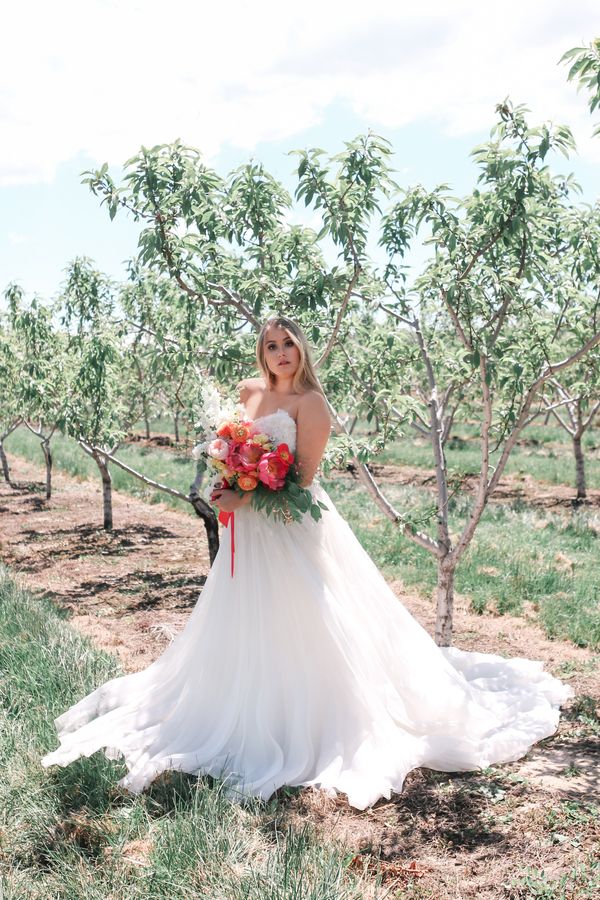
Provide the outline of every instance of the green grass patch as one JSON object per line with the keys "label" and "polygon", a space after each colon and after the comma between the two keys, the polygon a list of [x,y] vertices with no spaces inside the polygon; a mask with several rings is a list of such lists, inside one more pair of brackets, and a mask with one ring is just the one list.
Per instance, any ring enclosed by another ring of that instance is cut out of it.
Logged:
{"label": "green grass patch", "polygon": [[[549,637],[565,637],[582,646],[600,647],[600,555],[599,551],[600,515],[585,508],[565,513],[535,510],[519,501],[512,504],[492,504],[487,507],[471,544],[460,563],[456,575],[456,590],[468,597],[474,610],[481,613],[491,609],[498,613],[522,614],[526,604],[537,614]],[[436,584],[436,562],[429,553],[408,539],[370,502],[356,483],[347,479],[330,479],[326,486],[336,505],[351,525],[359,540],[388,578],[397,578],[429,596]],[[397,508],[417,516],[423,514],[431,502],[431,494],[422,489],[398,485],[386,485],[386,494]],[[450,502],[450,530],[456,536],[462,527],[472,501],[467,495],[459,495]]]}
{"label": "green grass patch", "polygon": [[365,882],[348,870],[346,853],[341,847],[318,840],[310,828],[293,828],[286,824],[286,801],[233,803],[226,798],[219,782],[169,773],[146,792],[136,797],[116,790],[115,783],[125,770],[122,764],[108,761],[101,752],[63,768],[42,769],[39,757],[57,745],[52,719],[68,706],[119,671],[115,659],[95,649],[64,621],[64,615],[51,604],[19,589],[4,570],[0,569],[0,800],[0,895],[5,900],[64,898],[79,900],[204,897],[255,900],[294,898],[312,900],[358,900],[365,895]]}
{"label": "green grass patch", "polygon": [[533,867],[526,867],[522,876],[513,879],[508,883],[504,885],[508,896],[514,900],[569,900],[574,897],[580,900],[595,900],[600,894],[600,862],[595,854],[588,853],[583,862],[556,878],[539,868]]}

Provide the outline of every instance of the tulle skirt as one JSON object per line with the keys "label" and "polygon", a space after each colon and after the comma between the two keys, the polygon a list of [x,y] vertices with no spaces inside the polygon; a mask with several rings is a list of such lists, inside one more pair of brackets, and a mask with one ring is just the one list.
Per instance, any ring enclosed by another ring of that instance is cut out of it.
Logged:
{"label": "tulle skirt", "polygon": [[158,659],[145,670],[107,681],[55,720],[61,745],[42,759],[43,766],[63,765],[101,749],[111,758],[123,758],[129,772],[119,783],[132,792],[142,791],[159,773],[170,769],[222,778],[232,796],[254,795],[266,799],[281,785],[311,785],[346,793],[351,806],[362,809],[400,789],[407,773],[419,765],[442,771],[466,771],[520,758],[534,743],[557,730],[560,704],[570,696],[571,689],[544,671],[541,662],[447,648],[441,650],[395,596],[322,487],[316,482],[311,491],[329,507],[318,523],[306,515],[301,522],[283,525],[246,506],[235,514],[235,571],[231,576],[231,527],[224,531],[220,550],[187,625]]}

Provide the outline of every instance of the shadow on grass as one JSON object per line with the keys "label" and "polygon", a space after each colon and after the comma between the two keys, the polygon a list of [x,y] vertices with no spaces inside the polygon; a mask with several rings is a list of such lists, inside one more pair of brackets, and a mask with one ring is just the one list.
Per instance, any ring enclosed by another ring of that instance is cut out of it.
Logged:
{"label": "shadow on grass", "polygon": [[45,496],[46,486],[45,481],[35,481],[11,481],[10,486],[15,493],[24,494],[39,494],[43,493]]}
{"label": "shadow on grass", "polygon": [[490,776],[480,772],[454,775],[419,768],[410,773],[401,794],[393,794],[390,800],[382,798],[370,809],[360,812],[347,805],[339,798],[332,806],[313,809],[310,798],[303,796],[303,788],[281,788],[275,796],[278,801],[271,818],[263,824],[264,835],[275,843],[290,823],[297,823],[299,814],[303,821],[318,822],[319,831],[335,831],[341,819],[345,823],[342,830],[357,828],[361,841],[361,852],[388,862],[421,856],[425,847],[442,844],[448,853],[471,851],[493,846],[495,851],[509,848],[512,839],[497,827],[490,813],[490,802],[504,797],[507,793],[516,794],[523,790],[521,786],[508,783],[501,777]]}
{"label": "shadow on grass", "polygon": [[405,855],[419,853],[428,842],[441,839],[450,850],[472,850],[491,845],[500,845],[507,842],[505,834],[495,828],[489,814],[489,803],[491,798],[504,795],[506,784],[503,780],[478,774],[454,776],[423,769],[421,778],[413,778],[401,794],[395,799],[394,804],[398,819],[398,830],[392,829],[382,844],[382,858],[401,853]]}
{"label": "shadow on grass", "polygon": [[118,779],[127,773],[124,763],[107,760],[100,752],[87,759],[76,760],[65,768],[58,767],[52,771],[51,779],[56,800],[55,812],[52,825],[39,834],[35,849],[36,865],[49,871],[68,846],[90,860],[104,861],[106,849],[116,826],[113,817],[121,812],[128,816],[136,805],[142,805],[142,818],[159,819],[192,810],[198,801],[198,791],[213,789],[218,790],[218,784],[208,776],[199,778],[179,772],[164,772],[139,797],[117,786]]}
{"label": "shadow on grass", "polygon": [[[41,532],[34,528],[23,530],[23,537],[26,541],[37,544],[35,559],[21,561],[19,567],[22,571],[34,573],[44,570],[51,560],[70,559],[75,556],[89,555],[116,556],[129,552],[147,552],[147,544],[155,540],[180,540],[180,535],[159,525],[151,526],[133,524],[125,528],[116,528],[108,532],[99,526],[81,525],[68,528]],[[145,538],[147,542],[141,543],[134,540],[137,535]],[[43,547],[48,539],[49,545]]]}
{"label": "shadow on grass", "polygon": [[124,602],[119,606],[130,611],[149,610],[162,606],[168,605],[170,609],[188,609],[194,606],[198,599],[198,592],[207,579],[204,575],[195,577],[174,572],[156,573],[141,571],[136,571],[110,580],[96,579],[82,582],[74,589],[61,593],[61,597],[75,600],[103,594],[118,594],[124,598]]}

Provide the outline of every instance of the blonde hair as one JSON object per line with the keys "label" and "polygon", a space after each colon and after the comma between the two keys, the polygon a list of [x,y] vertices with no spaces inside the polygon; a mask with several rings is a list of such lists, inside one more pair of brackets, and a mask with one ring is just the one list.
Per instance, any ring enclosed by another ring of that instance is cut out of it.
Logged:
{"label": "blonde hair", "polygon": [[268,319],[263,323],[257,339],[256,356],[258,367],[270,388],[274,387],[277,377],[269,370],[265,357],[265,337],[268,327],[280,327],[286,330],[299,351],[300,359],[298,367],[293,380],[293,390],[297,392],[315,390],[323,395],[323,390],[318,379],[311,357],[310,348],[306,337],[300,326],[290,319],[284,316],[275,316]]}

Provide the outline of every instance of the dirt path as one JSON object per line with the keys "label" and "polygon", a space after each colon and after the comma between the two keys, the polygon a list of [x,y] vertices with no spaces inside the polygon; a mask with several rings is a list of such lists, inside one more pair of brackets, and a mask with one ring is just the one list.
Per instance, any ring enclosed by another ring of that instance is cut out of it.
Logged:
{"label": "dirt path", "polygon": [[71,612],[71,623],[103,648],[118,655],[127,671],[142,669],[154,659],[185,622],[198,597],[209,568],[209,555],[202,521],[161,504],[148,504],[122,493],[113,492],[114,531],[108,533],[103,530],[101,489],[96,481],[80,481],[56,471],[53,477],[53,498],[48,502],[43,498],[40,468],[18,457],[11,457],[12,476],[19,487],[16,491],[0,481],[0,558],[17,573],[25,586],[52,599]]}
{"label": "dirt path", "polygon": [[[554,878],[581,862],[600,837],[600,813],[585,811],[600,800],[600,748],[598,737],[600,695],[598,656],[564,641],[549,641],[536,623],[526,618],[472,614],[465,597],[456,597],[455,642],[458,647],[539,659],[572,685],[578,697],[566,708],[556,735],[538,744],[524,760],[480,773],[451,776],[423,769],[410,773],[403,793],[361,814],[349,807],[342,797],[331,799],[316,791],[292,791],[285,803],[284,817],[295,823],[306,821],[345,842],[354,855],[352,866],[372,868],[380,858],[386,884],[401,886],[412,885],[410,896],[441,898],[483,898],[532,896],[509,887],[526,865],[539,867]],[[15,491],[0,481],[0,557],[28,588],[53,600],[71,613],[71,623],[104,648],[119,655],[127,671],[146,667],[184,624],[200,592],[209,567],[206,541],[200,520],[160,504],[151,504],[114,492],[115,529],[110,535],[101,530],[101,491],[96,481],[79,481],[56,472],[53,500],[46,502],[41,491],[42,469],[12,456],[13,476],[20,485]],[[405,590],[401,582],[392,582],[391,588],[427,630],[433,632],[434,612],[432,600]],[[571,822],[569,808],[579,811]],[[553,820],[548,811],[558,810]]]}

